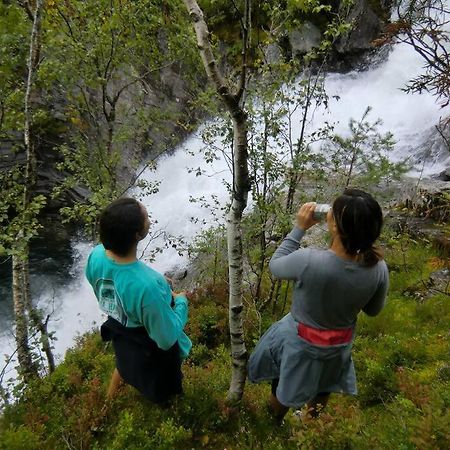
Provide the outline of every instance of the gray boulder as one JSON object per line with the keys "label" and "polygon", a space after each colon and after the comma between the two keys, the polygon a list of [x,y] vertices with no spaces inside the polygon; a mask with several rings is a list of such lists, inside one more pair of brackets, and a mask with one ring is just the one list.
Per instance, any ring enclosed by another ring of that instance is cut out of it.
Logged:
{"label": "gray boulder", "polygon": [[439,174],[437,178],[442,181],[449,182],[450,182],[450,167],[448,167],[440,173]]}
{"label": "gray boulder", "polygon": [[267,64],[276,64],[282,62],[284,58],[283,55],[282,49],[280,47],[277,43],[272,43],[268,45],[263,49],[264,55],[264,59]]}
{"label": "gray boulder", "polygon": [[346,21],[351,22],[353,26],[352,30],[347,35],[340,37],[334,45],[338,53],[357,53],[372,49],[372,41],[380,35],[384,21],[380,14],[383,15],[384,11],[383,5],[379,5],[380,11],[375,11],[372,3],[367,0],[356,0],[347,17]]}
{"label": "gray boulder", "polygon": [[321,37],[321,32],[315,25],[310,22],[305,22],[297,29],[295,29],[289,33],[289,41],[292,53],[292,56],[297,56],[306,54],[314,48],[320,45]]}

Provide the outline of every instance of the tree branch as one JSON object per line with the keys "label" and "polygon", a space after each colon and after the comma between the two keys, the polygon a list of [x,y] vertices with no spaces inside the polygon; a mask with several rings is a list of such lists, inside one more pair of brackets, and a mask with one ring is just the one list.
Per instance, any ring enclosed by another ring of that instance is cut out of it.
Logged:
{"label": "tree branch", "polygon": [[187,8],[194,26],[197,39],[197,43],[205,69],[209,78],[213,83],[217,92],[223,99],[227,107],[232,115],[238,113],[239,107],[235,97],[231,92],[219,70],[218,65],[213,53],[210,38],[210,33],[206,24],[203,13],[196,0],[183,0]]}

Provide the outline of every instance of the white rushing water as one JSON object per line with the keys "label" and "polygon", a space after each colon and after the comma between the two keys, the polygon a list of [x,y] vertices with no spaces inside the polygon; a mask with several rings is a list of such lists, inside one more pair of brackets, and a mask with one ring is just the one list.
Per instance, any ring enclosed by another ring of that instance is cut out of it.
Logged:
{"label": "white rushing water", "polygon": [[[409,46],[399,45],[391,53],[387,61],[367,71],[344,74],[330,74],[327,79],[326,89],[329,96],[340,96],[339,101],[332,101],[327,112],[316,111],[313,127],[317,128],[326,121],[336,122],[336,132],[345,133],[350,118],[360,119],[368,105],[372,107],[371,119],[383,118],[382,130],[393,132],[397,141],[396,156],[407,156],[414,152],[422,153],[435,126],[441,117],[447,115],[449,110],[442,110],[431,95],[408,95],[400,90],[408,80],[421,70],[422,61]],[[158,227],[173,235],[182,236],[189,242],[201,230],[203,221],[210,222],[208,211],[189,201],[189,197],[217,195],[220,202],[225,203],[227,196],[226,190],[221,183],[227,169],[225,162],[217,161],[212,169],[213,176],[197,176],[193,173],[188,174],[187,168],[202,166],[201,155],[191,156],[184,150],[196,151],[202,145],[198,132],[184,142],[172,155],[160,158],[156,172],[149,172],[144,175],[148,180],[161,180],[160,193],[143,199],[152,218],[158,220]],[[41,297],[39,304],[47,313],[54,309],[49,325],[49,329],[56,332],[55,350],[60,361],[66,349],[73,345],[77,336],[97,326],[102,319],[91,289],[84,277],[83,272],[87,256],[92,246],[81,242],[73,242],[75,261],[73,268],[75,281]],[[162,273],[176,266],[183,266],[187,262],[185,257],[180,257],[175,249],[169,249],[158,255],[152,266]],[[0,330],[0,372],[5,364],[5,354],[12,354],[14,347],[12,323]],[[448,155],[436,153],[436,147],[430,147],[430,154],[425,163],[425,173],[438,173],[449,162]],[[416,171],[420,171],[424,156],[418,155]],[[6,378],[14,376],[15,372],[11,363]],[[200,219],[196,224],[191,221],[192,216]]]}

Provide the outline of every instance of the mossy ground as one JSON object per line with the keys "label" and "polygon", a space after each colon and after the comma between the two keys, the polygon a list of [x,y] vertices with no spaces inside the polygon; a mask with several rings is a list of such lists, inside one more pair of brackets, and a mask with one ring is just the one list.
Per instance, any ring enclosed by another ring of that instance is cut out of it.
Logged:
{"label": "mossy ground", "polygon": [[[191,303],[191,320],[189,332],[195,342],[192,354],[184,366],[184,395],[176,399],[165,409],[144,400],[133,388],[124,387],[107,410],[103,409],[106,390],[114,364],[111,349],[106,349],[96,332],[82,337],[77,347],[68,352],[64,361],[53,374],[28,386],[19,402],[5,409],[0,421],[0,449],[21,449],[97,448],[101,449],[166,448],[205,448],[236,449],[249,448],[282,449],[288,448],[423,449],[450,448],[450,320],[449,293],[435,291],[426,284],[430,273],[449,266],[449,260],[438,255],[428,243],[402,237],[385,237],[386,259],[391,271],[391,286],[387,306],[377,318],[360,317],[353,355],[357,372],[359,393],[357,397],[333,395],[329,405],[318,419],[312,420],[289,413],[281,426],[277,426],[268,412],[267,403],[270,388],[268,384],[247,385],[240,407],[231,407],[225,401],[230,375],[230,361],[226,328],[226,290],[223,286],[199,291]],[[247,318],[249,342],[254,342],[258,327],[249,312]],[[262,323],[271,322],[263,313]]]}

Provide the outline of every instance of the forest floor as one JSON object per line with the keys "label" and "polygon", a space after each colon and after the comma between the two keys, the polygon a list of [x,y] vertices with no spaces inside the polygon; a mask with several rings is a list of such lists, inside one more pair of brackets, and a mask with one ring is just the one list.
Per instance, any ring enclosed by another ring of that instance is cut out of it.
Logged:
{"label": "forest floor", "polygon": [[[225,400],[231,374],[227,327],[228,308],[226,284],[223,280],[197,290],[190,301],[190,320],[187,331],[194,343],[191,355],[184,364],[184,395],[177,398],[167,407],[162,408],[143,399],[133,388],[125,386],[111,403],[105,407],[105,394],[114,365],[112,350],[101,342],[97,331],[81,337],[77,346],[67,352],[65,359],[51,375],[34,382],[22,392],[17,402],[6,407],[0,419],[0,449],[87,449],[182,448],[240,449],[247,448],[276,449],[294,448],[335,449],[448,449],[450,445],[450,258],[425,237],[419,237],[388,227],[381,238],[391,281],[387,304],[381,314],[374,318],[360,315],[353,352],[359,392],[355,397],[333,394],[327,407],[317,420],[289,412],[281,426],[277,425],[268,411],[269,384],[247,384],[242,402],[236,407],[231,407]],[[248,300],[245,316],[247,346],[250,352],[262,332],[285,312],[280,305],[269,305],[261,312]]]}

